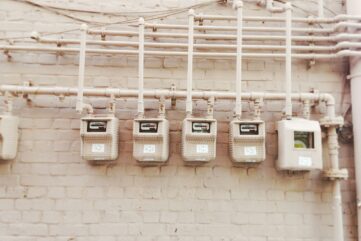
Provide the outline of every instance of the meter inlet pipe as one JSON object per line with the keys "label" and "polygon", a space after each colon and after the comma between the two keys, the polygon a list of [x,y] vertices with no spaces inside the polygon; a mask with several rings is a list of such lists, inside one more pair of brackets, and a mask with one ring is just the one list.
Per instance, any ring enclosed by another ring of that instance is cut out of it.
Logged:
{"label": "meter inlet pipe", "polygon": [[144,19],[140,17],[139,22],[139,34],[138,41],[139,39],[138,59],[139,63],[138,64],[138,75],[139,73],[138,80],[139,87],[138,102],[138,118],[143,118],[144,116]]}
{"label": "meter inlet pipe", "polygon": [[[356,240],[361,240],[361,149],[359,148],[361,145],[361,98],[360,94],[361,90],[361,57],[351,57],[349,61],[350,69],[350,76],[351,88],[352,116],[353,127],[354,143],[354,150],[355,172],[356,185],[357,199],[357,209],[358,231],[358,239]],[[352,16],[361,14],[361,1],[357,0],[347,0],[347,14]],[[350,28],[349,31],[357,31],[354,29]]]}
{"label": "meter inlet pipe", "polygon": [[242,42],[243,20],[243,1],[237,1],[235,5],[235,7],[237,11],[237,44],[236,65],[236,95],[235,114],[236,118],[240,120],[242,115],[242,105],[241,101],[242,83]]}
{"label": "meter inlet pipe", "polygon": [[86,49],[86,45],[87,25],[82,23],[81,28],[80,51],[79,54],[79,63],[78,84],[78,93],[77,97],[76,108],[77,112],[82,113],[84,109],[86,109],[88,113],[93,113],[93,109],[91,105],[87,104],[84,104],[83,99],[84,85],[85,67]]}
{"label": "meter inlet pipe", "polygon": [[189,13],[189,17],[188,22],[189,20],[188,37],[188,55],[187,76],[187,90],[186,109],[186,114],[189,119],[192,115],[192,100],[193,70],[193,57],[194,33],[194,10],[190,8]]}
{"label": "meter inlet pipe", "polygon": [[292,6],[290,2],[285,3],[286,19],[286,37],[285,41],[286,45],[286,50],[285,69],[285,73],[286,85],[285,83],[286,91],[286,97],[285,114],[287,119],[291,119],[292,117],[292,101],[291,97],[292,87]]}

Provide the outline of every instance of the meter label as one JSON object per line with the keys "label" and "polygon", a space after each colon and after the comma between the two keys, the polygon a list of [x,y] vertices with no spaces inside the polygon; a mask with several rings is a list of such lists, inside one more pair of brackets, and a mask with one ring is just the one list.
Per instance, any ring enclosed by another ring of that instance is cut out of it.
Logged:
{"label": "meter label", "polygon": [[192,122],[192,132],[195,133],[210,133],[210,127],[211,123],[209,122]]}
{"label": "meter label", "polygon": [[91,149],[92,152],[95,153],[104,153],[105,151],[105,144],[92,144]]}
{"label": "meter label", "polygon": [[240,125],[239,123],[240,135],[258,135],[259,133],[258,124],[248,123],[241,123]]}
{"label": "meter label", "polygon": [[147,154],[151,154],[155,153],[155,145],[151,145],[147,144],[145,146],[144,144],[143,151],[143,152]]}
{"label": "meter label", "polygon": [[312,166],[312,159],[309,157],[300,156],[298,160],[299,165],[302,166],[308,167]]}
{"label": "meter label", "polygon": [[142,133],[157,133],[158,129],[158,122],[145,121],[141,121],[139,125],[139,132]]}
{"label": "meter label", "polygon": [[106,132],[107,125],[107,121],[98,121],[94,120],[92,121],[88,121],[87,124],[87,132]]}
{"label": "meter label", "polygon": [[254,146],[248,146],[244,147],[244,155],[247,156],[253,156],[257,155],[257,148]]}
{"label": "meter label", "polygon": [[202,153],[200,154],[208,153],[208,145],[204,144],[197,144],[196,147],[196,153]]}

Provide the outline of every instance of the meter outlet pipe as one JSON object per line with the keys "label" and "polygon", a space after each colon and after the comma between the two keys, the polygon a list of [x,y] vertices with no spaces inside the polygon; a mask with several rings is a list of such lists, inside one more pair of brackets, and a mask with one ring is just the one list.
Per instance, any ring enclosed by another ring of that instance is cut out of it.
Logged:
{"label": "meter outlet pipe", "polygon": [[193,77],[193,58],[194,38],[194,10],[190,8],[189,13],[189,17],[188,22],[189,20],[188,37],[188,55],[187,64],[188,62],[187,69],[187,90],[186,109],[186,114],[189,119],[192,115],[192,111],[193,107],[192,98]]}
{"label": "meter outlet pipe", "polygon": [[242,90],[242,41],[243,35],[242,37],[243,25],[243,1],[237,1],[235,5],[235,7],[237,11],[237,44],[236,65],[236,94],[235,115],[238,120],[240,120],[241,119],[242,111],[241,94]]}
{"label": "meter outlet pipe", "polygon": [[286,45],[286,53],[285,66],[286,92],[286,99],[285,114],[287,119],[291,119],[292,117],[292,101],[291,97],[292,87],[292,8],[291,3],[287,2],[285,5],[286,19],[286,37],[285,41]]}
{"label": "meter outlet pipe", "polygon": [[139,39],[138,60],[138,86],[139,90],[138,99],[138,118],[143,118],[144,116],[144,19],[140,17],[139,22]]}

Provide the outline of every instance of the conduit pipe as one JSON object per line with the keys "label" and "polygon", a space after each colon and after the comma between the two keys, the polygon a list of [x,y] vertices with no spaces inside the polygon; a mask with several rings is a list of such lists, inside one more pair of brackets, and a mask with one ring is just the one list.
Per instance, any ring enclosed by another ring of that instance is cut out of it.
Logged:
{"label": "conduit pipe", "polygon": [[286,82],[285,86],[286,90],[286,100],[285,111],[286,119],[291,119],[292,117],[292,101],[291,97],[292,89],[292,39],[291,41],[292,35],[292,7],[290,2],[285,3],[286,19],[286,32],[285,36],[286,50],[285,55],[286,53],[285,66],[285,78]]}
{"label": "conduit pipe", "polygon": [[324,19],[324,1],[322,0],[318,0],[318,18],[322,19],[323,17]]}
{"label": "conduit pipe", "polygon": [[83,98],[84,81],[85,73],[85,67],[86,49],[86,45],[87,25],[82,23],[81,27],[81,31],[79,59],[79,63],[78,84],[78,91],[76,107],[77,112],[82,113],[84,109],[86,109],[88,113],[93,113],[93,108],[89,105],[84,103]]}
{"label": "conduit pipe", "polygon": [[273,1],[274,0],[266,0],[266,9],[271,12],[276,13],[284,12],[285,9],[282,7],[275,7]]}
{"label": "conduit pipe", "polygon": [[236,65],[236,95],[235,114],[236,118],[240,120],[242,115],[242,104],[241,100],[242,86],[242,41],[243,19],[243,2],[241,1],[237,1],[235,5],[235,7],[237,11],[237,44]]}
{"label": "conduit pipe", "polygon": [[[79,48],[48,47],[24,46],[10,46],[0,46],[0,50],[9,51],[26,51],[47,52],[51,52],[58,53],[62,52],[69,53],[79,53]],[[327,59],[344,57],[355,56],[361,56],[361,51],[346,50],[342,50],[335,53],[325,54],[308,53],[302,54],[292,54],[292,58],[303,59]],[[203,57],[214,58],[234,58],[236,55],[236,53],[228,52],[194,52],[192,57],[197,57],[199,58]],[[87,53],[100,54],[114,54],[135,55],[139,54],[137,50],[131,50],[91,49],[87,49]],[[285,58],[285,53],[243,53],[242,56],[244,58]],[[187,52],[181,51],[144,51],[145,54],[155,56],[187,56]]]}
{"label": "conduit pipe", "polygon": [[[344,41],[340,42],[333,46],[320,46],[300,45],[296,45],[292,46],[292,50],[307,51],[334,51],[343,48],[361,48],[361,43]],[[87,45],[117,46],[130,47],[134,47],[138,48],[139,42],[127,41],[106,41],[88,40]],[[144,42],[144,46],[148,47],[159,48],[188,48],[188,43],[165,43]],[[231,44],[196,44],[195,42],[194,47],[196,49],[226,49],[233,50],[237,48],[237,45]],[[58,39],[44,38],[40,37],[38,43],[53,43],[59,45],[74,44],[78,44],[81,42],[76,39]],[[242,45],[243,49],[257,50],[261,49],[266,50],[285,50],[285,46],[275,45],[266,45],[263,44],[259,45]]]}
{"label": "conduit pipe", "polygon": [[[349,80],[350,78],[351,91],[352,111],[352,115],[354,143],[354,152],[355,170],[356,188],[357,198],[356,202],[357,206],[358,238],[357,240],[361,240],[361,147],[361,100],[361,57],[353,57],[349,59],[350,71]],[[348,0],[346,3],[347,10],[347,14],[353,16],[361,14],[361,2],[358,0]],[[354,31],[360,35],[360,30],[352,29],[352,28],[348,31]]]}
{"label": "conduit pipe", "polygon": [[138,79],[139,90],[138,99],[138,118],[143,118],[144,116],[144,19],[140,17],[139,22],[139,39],[138,62]]}
{"label": "conduit pipe", "polygon": [[188,22],[189,26],[188,31],[188,45],[187,74],[187,90],[186,109],[186,114],[189,119],[192,115],[192,97],[193,77],[193,58],[194,30],[194,10],[190,8],[188,15]]}

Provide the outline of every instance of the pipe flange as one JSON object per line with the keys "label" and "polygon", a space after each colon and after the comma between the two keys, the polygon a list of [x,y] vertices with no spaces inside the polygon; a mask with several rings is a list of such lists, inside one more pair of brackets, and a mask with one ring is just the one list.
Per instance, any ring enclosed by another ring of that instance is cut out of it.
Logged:
{"label": "pipe flange", "polygon": [[341,116],[336,117],[331,119],[331,118],[327,116],[319,120],[321,126],[327,127],[334,127],[338,128],[343,126],[344,124],[344,118]]}
{"label": "pipe flange", "polygon": [[348,171],[347,169],[330,169],[323,172],[323,176],[328,179],[333,181],[338,180],[347,180],[349,176]]}

